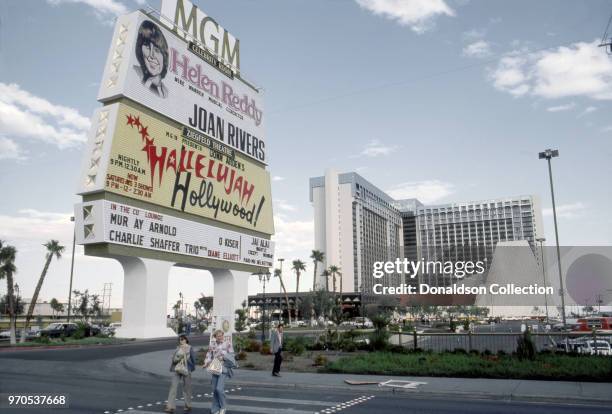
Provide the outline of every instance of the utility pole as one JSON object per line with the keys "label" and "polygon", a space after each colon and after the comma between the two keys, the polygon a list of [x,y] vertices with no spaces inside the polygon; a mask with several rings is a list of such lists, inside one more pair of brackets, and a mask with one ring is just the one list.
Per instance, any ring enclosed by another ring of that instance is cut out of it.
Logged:
{"label": "utility pole", "polygon": [[[537,238],[536,241],[540,243],[540,258],[542,269],[544,285],[545,289],[547,286],[546,269],[544,261],[543,244],[546,240],[545,238]],[[546,322],[548,325],[549,321],[549,317],[547,299],[547,295],[546,290],[544,294],[545,298]]]}
{"label": "utility pole", "polygon": [[566,329],[566,322],[564,285],[563,281],[562,272],[559,241],[557,220],[554,190],[552,171],[551,162],[551,158],[558,157],[560,152],[557,150],[546,149],[545,151],[539,153],[539,159],[546,159],[548,163],[549,176],[551,193],[555,234],[557,253],[558,270],[560,286],[559,292],[561,299],[561,309],[563,328]]}
{"label": "utility pole", "polygon": [[[69,290],[68,305],[67,322],[70,322],[71,314],[71,298],[73,281],[74,265],[75,249],[76,231],[76,227],[75,229],[76,224],[73,224],[73,240],[72,249],[71,266],[70,277]],[[71,215],[70,221],[75,223],[75,217]]]}

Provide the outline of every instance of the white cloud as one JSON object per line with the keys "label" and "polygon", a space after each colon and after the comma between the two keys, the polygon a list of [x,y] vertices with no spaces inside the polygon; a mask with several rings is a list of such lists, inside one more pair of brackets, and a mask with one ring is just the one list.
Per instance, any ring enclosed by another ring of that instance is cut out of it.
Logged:
{"label": "white cloud", "polygon": [[0,215],[0,239],[12,242],[16,240],[27,243],[39,244],[49,239],[58,239],[64,241],[71,241],[72,237],[72,224],[70,220],[71,213],[56,213],[46,212],[34,209],[23,209],[18,211],[18,215],[14,216]]}
{"label": "white cloud", "polygon": [[549,112],[558,112],[567,111],[572,109],[576,106],[574,102],[569,102],[571,103],[556,106],[548,107],[546,110]]}
{"label": "white cloud", "polygon": [[608,125],[608,126],[601,128],[601,130],[599,130],[603,133],[610,132],[612,132],[612,125]]}
{"label": "white cloud", "polygon": [[297,210],[297,208],[286,201],[281,199],[276,199],[274,202],[275,207],[278,209],[292,212]]}
{"label": "white cloud", "polygon": [[72,4],[76,4],[81,3],[92,7],[97,14],[102,17],[106,15],[111,15],[118,16],[129,12],[128,8],[123,4],[115,0],[47,0],[48,3],[53,5]]}
{"label": "white cloud", "polygon": [[275,224],[275,235],[272,237],[275,242],[275,256],[284,258],[288,260],[299,259],[307,262],[311,251],[314,245],[314,220],[292,220],[282,214],[275,214],[274,218]]}
{"label": "white cloud", "polygon": [[421,202],[425,204],[429,204],[437,202],[454,193],[454,184],[444,182],[437,180],[426,180],[428,181],[412,182],[408,182],[399,184],[386,191],[391,197],[397,200],[402,199],[416,198]]}
{"label": "white cloud", "polygon": [[284,181],[285,179],[285,177],[279,176],[273,176],[272,179],[272,181],[276,182],[280,181]]}
{"label": "white cloud", "polygon": [[33,95],[14,84],[5,84],[0,82],[0,135],[6,136],[38,139],[56,145],[61,148],[69,147],[86,141],[86,132],[91,124],[88,118],[81,116],[77,110],[69,107],[54,104],[42,98]]}
{"label": "white cloud", "polygon": [[380,141],[375,139],[369,142],[364,149],[358,156],[376,157],[381,156],[386,156],[390,154],[398,148],[395,146],[389,146],[385,145]]}
{"label": "white cloud", "polygon": [[597,110],[598,108],[594,106],[587,106],[577,117],[579,118],[584,116]]}
{"label": "white cloud", "polygon": [[21,160],[26,159],[22,152],[19,146],[13,141],[9,139],[4,137],[0,137],[0,159],[10,159]]}
{"label": "white cloud", "polygon": [[[568,204],[556,206],[556,212],[558,218],[562,218],[571,219],[581,217],[584,213],[586,206],[583,202],[576,202],[578,203]],[[542,210],[544,216],[553,216],[553,208],[546,208]]]}
{"label": "white cloud", "polygon": [[581,42],[551,50],[539,52],[530,52],[526,49],[516,50],[509,53],[500,60],[496,68],[491,72],[490,77],[495,87],[514,96],[530,95],[550,99],[579,96],[599,100],[612,100],[612,61],[598,46],[599,41],[595,40],[589,43]]}
{"label": "white cloud", "polygon": [[471,30],[463,32],[463,36],[464,40],[468,41],[472,41],[474,40],[483,38],[487,32],[483,29],[471,29]]}
{"label": "white cloud", "polygon": [[455,16],[454,11],[448,6],[444,0],[356,0],[360,7],[372,12],[376,15],[380,15],[389,19],[397,21],[401,25],[410,27],[416,33],[421,34],[432,28],[434,18],[440,15]]}
{"label": "white cloud", "polygon": [[479,40],[477,41],[465,46],[463,50],[463,53],[465,56],[481,58],[489,56],[491,54],[490,43],[484,40]]}

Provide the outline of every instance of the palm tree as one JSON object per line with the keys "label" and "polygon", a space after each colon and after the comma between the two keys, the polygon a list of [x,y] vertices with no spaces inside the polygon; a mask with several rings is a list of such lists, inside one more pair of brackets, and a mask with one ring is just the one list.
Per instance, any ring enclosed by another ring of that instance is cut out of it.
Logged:
{"label": "palm tree", "polygon": [[329,293],[329,279],[331,275],[329,271],[326,269],[322,272],[321,276],[325,277],[326,282],[325,284],[325,288],[328,293]]}
{"label": "palm tree", "polygon": [[59,244],[58,240],[51,240],[44,245],[47,250],[45,263],[29,305],[26,317],[24,329],[22,330],[20,342],[25,342],[25,334],[33,314],[34,308],[43,283],[50,265],[51,261],[54,256],[59,260],[61,257],[65,247]]}
{"label": "palm tree", "polygon": [[306,270],[305,267],[305,263],[300,260],[293,260],[292,263],[292,270],[295,271],[296,275],[296,291],[295,310],[296,320],[298,320],[298,307],[299,283],[301,272]]}
{"label": "palm tree", "polygon": [[14,263],[17,251],[14,246],[5,245],[3,241],[0,241],[0,279],[6,278],[7,282],[7,291],[9,308],[8,310],[9,314],[10,344],[15,346],[16,342],[16,320],[15,307],[14,284],[14,280],[13,276],[16,271],[16,267]]}
{"label": "palm tree", "polygon": [[316,289],[316,286],[317,268],[318,263],[324,261],[325,256],[324,252],[322,252],[318,250],[312,250],[312,254],[311,254],[310,258],[313,259],[314,266],[313,275],[313,288],[312,286],[313,293]]}
{"label": "palm tree", "polygon": [[339,267],[335,265],[331,265],[329,268],[330,273],[333,278],[334,286],[334,293],[336,290],[336,276],[339,276],[340,284],[340,292],[339,305],[341,313],[342,313],[342,293],[343,289],[342,278],[342,274]]}
{"label": "palm tree", "polygon": [[289,321],[289,324],[291,324],[291,314],[290,310],[289,299],[286,288],[283,281],[282,276],[282,270],[280,269],[274,269],[274,277],[278,277],[279,278],[281,287],[284,293],[287,309]]}

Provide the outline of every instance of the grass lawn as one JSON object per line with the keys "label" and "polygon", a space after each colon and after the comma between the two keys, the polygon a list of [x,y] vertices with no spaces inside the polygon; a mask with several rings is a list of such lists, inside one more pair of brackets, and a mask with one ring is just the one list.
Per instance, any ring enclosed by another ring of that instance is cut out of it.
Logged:
{"label": "grass lawn", "polygon": [[[40,347],[55,346],[60,347],[64,346],[85,345],[109,345],[126,343],[132,341],[132,339],[125,339],[102,337],[89,337],[87,338],[77,339],[67,338],[63,341],[60,339],[51,339],[48,343],[36,341],[28,341],[24,343],[17,343],[14,347]],[[3,347],[10,347],[10,344],[6,343]]]}
{"label": "grass lawn", "polygon": [[512,356],[507,356],[441,353],[437,354],[422,353],[402,354],[383,352],[375,352],[343,357],[328,363],[323,370],[327,372],[339,373],[420,376],[485,378],[564,380],[612,382],[612,356],[576,356],[553,354],[538,354],[534,361],[522,360]]}

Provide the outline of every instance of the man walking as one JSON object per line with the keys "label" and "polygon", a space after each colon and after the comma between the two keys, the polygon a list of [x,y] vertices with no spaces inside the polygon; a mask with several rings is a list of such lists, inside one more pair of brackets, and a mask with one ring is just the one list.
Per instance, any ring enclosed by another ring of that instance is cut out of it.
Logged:
{"label": "man walking", "polygon": [[274,363],[272,373],[273,376],[279,377],[281,376],[279,373],[282,360],[283,331],[283,324],[279,323],[276,330],[273,331],[271,335],[271,349],[274,356]]}

